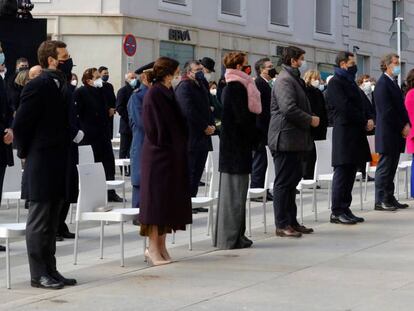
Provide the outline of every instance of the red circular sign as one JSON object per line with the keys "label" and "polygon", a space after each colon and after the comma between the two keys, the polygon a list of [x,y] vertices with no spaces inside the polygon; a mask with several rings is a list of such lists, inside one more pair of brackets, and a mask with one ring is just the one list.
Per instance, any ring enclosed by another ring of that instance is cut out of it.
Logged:
{"label": "red circular sign", "polygon": [[135,36],[131,34],[129,34],[125,36],[123,43],[123,48],[126,55],[130,57],[134,56],[136,54],[137,46],[137,42]]}

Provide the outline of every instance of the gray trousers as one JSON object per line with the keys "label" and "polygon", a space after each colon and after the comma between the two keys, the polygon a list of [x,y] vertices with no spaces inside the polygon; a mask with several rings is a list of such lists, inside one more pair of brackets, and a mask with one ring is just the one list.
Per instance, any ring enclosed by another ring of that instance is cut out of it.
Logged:
{"label": "gray trousers", "polygon": [[217,213],[215,239],[215,246],[220,249],[228,249],[241,248],[245,244],[246,216],[246,203],[249,180],[249,174],[243,175],[220,173],[220,182],[219,199],[217,209]]}

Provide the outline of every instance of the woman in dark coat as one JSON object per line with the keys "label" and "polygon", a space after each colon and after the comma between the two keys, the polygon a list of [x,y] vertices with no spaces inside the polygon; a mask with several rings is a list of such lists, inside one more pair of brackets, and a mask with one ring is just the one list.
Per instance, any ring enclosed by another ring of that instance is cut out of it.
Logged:
{"label": "woman in dark coat", "polygon": [[187,143],[188,145],[188,135],[186,121],[175,98],[171,83],[179,74],[178,61],[165,57],[160,57],[153,66],[154,84],[145,96],[142,116],[143,120],[145,136],[142,152],[141,165],[141,196],[139,220],[141,224],[141,236],[149,236],[149,248],[145,253],[146,258],[154,265],[168,264],[172,261],[165,246],[166,234],[178,230],[185,230],[186,224],[192,224],[191,196],[189,185]]}
{"label": "woman in dark coat", "polygon": [[[323,85],[321,85],[321,79],[319,71],[314,70],[310,70],[305,73],[304,78],[306,85],[306,91],[311,107],[312,114],[317,116],[320,118],[320,122],[319,126],[315,128],[311,128],[311,134],[313,141],[326,140],[328,123],[328,117],[326,109],[326,105],[324,96],[322,92]],[[313,143],[312,150],[308,152],[307,151],[306,160],[304,164],[304,179],[314,179],[314,172],[316,161],[316,149],[314,141]]]}
{"label": "woman in dark coat", "polygon": [[250,175],[252,166],[252,154],[257,137],[256,128],[256,114],[261,114],[261,105],[260,94],[253,80],[245,71],[247,67],[247,54],[236,52],[227,54],[224,58],[224,64],[226,68],[225,76],[227,84],[223,89],[222,100],[224,108],[222,118],[219,161],[220,181],[219,199],[217,215],[217,227],[215,239],[216,246],[221,249],[227,249],[246,248],[252,246],[252,241],[245,236],[245,219],[246,201]]}
{"label": "woman in dark coat", "polygon": [[[105,104],[102,89],[102,81],[96,68],[90,68],[84,71],[82,79],[84,86],[77,89],[74,93],[74,99],[81,129],[84,133],[84,137],[81,143],[83,145],[91,145],[93,151],[95,162],[102,162],[105,172],[106,180],[115,180],[115,162],[112,148],[111,139],[108,132],[101,130],[108,127],[108,110]],[[108,201],[113,202],[122,202],[123,200],[116,194],[114,190],[108,190]]]}

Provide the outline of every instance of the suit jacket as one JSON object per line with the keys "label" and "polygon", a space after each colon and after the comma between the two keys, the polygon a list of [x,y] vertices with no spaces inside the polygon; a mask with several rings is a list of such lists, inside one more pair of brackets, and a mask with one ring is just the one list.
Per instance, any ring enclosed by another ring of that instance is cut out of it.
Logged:
{"label": "suit jacket", "polygon": [[272,90],[269,84],[266,80],[259,76],[255,79],[255,83],[261,95],[262,112],[256,118],[256,125],[259,131],[261,143],[267,145],[267,138],[269,127],[271,115],[270,109],[271,103],[271,92]]}
{"label": "suit jacket", "polygon": [[306,92],[304,81],[294,75],[292,68],[284,65],[272,91],[271,114],[271,118],[268,136],[268,144],[270,149],[274,152],[291,152],[308,151],[312,149],[311,127],[310,127],[312,116],[311,107]]}
{"label": "suit jacket", "polygon": [[[5,84],[1,76],[0,78],[0,132],[3,133],[6,128],[10,128],[12,125],[13,113],[13,109],[9,103],[7,96]],[[12,146],[4,144],[2,138],[4,136],[0,136],[0,166],[4,167],[8,165],[10,166],[14,165],[13,160]]]}
{"label": "suit jacket", "polygon": [[26,158],[25,169],[23,175],[23,187],[24,199],[40,202],[47,202],[65,199],[66,193],[66,179],[67,157],[70,149],[69,108],[65,77],[60,76],[58,72],[53,72],[44,71],[40,76],[30,82],[24,87],[21,98],[20,106],[16,114],[13,127],[15,142],[18,149],[19,157]]}
{"label": "suit jacket", "polygon": [[320,118],[320,125],[315,128],[311,128],[311,135],[314,140],[324,140],[326,139],[328,123],[328,115],[326,109],[326,105],[324,96],[322,92],[318,89],[312,86],[306,86],[307,93],[311,107],[312,113]]}
{"label": "suit jacket", "polygon": [[128,110],[127,108],[128,102],[134,90],[130,85],[129,83],[126,83],[125,86],[120,89],[119,90],[117,94],[116,103],[116,109],[119,114],[121,118],[120,123],[120,134],[131,134],[131,130],[129,124]]}
{"label": "suit jacket", "polygon": [[327,91],[333,110],[333,118],[332,159],[332,167],[349,164],[354,164],[359,165],[362,163],[370,162],[371,158],[369,146],[367,139],[366,125],[368,120],[365,114],[363,103],[363,99],[359,88],[354,81],[352,82],[343,77],[336,75],[330,80]]}
{"label": "suit jacket", "polygon": [[402,136],[401,133],[406,124],[409,123],[409,118],[404,103],[403,93],[396,83],[387,76],[383,74],[378,81],[375,88],[374,94],[376,109],[376,130],[375,141],[376,151],[382,154],[386,154],[398,152],[404,152],[405,148],[405,140]]}

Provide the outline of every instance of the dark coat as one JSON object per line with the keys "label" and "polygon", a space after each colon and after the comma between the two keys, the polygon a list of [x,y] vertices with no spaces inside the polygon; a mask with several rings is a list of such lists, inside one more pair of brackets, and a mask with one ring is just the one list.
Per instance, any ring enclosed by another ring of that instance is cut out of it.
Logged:
{"label": "dark coat", "polygon": [[[361,88],[360,91],[363,103],[364,111],[365,116],[367,120],[373,120],[375,124],[376,116],[376,115],[374,103],[371,103],[371,101],[369,98]],[[375,133],[375,127],[372,131],[368,132],[367,131],[367,135],[374,135]],[[373,96],[372,99],[373,101]]]}
{"label": "dark coat", "polygon": [[105,104],[107,109],[106,116],[108,120],[107,127],[107,131],[108,135],[112,140],[113,136],[113,122],[114,116],[110,117],[109,114],[109,109],[114,108],[116,108],[116,98],[113,85],[112,84],[108,82],[104,82],[101,90],[103,97],[103,101]]}
{"label": "dark coat", "polygon": [[[6,92],[5,84],[1,76],[0,78],[0,133],[4,133],[4,129],[11,128],[12,124],[13,114],[13,109],[9,104]],[[7,145],[3,143],[2,137],[0,137],[0,167],[10,166],[14,165],[13,160],[12,145]]]}
{"label": "dark coat", "polygon": [[332,167],[349,164],[354,164],[359,165],[371,161],[371,156],[369,146],[367,139],[366,125],[368,120],[365,116],[362,97],[358,87],[355,82],[352,82],[343,77],[336,75],[330,80],[327,91],[333,108],[334,121],[332,149]]}
{"label": "dark coat", "polygon": [[[333,127],[334,119],[334,111],[333,106],[331,103],[327,89],[323,92],[323,94],[326,106],[326,109],[328,117],[328,127]],[[329,85],[328,86],[329,88]]]}
{"label": "dark coat", "polygon": [[179,83],[175,90],[176,99],[182,110],[182,111],[186,118],[189,132],[189,144],[188,149],[191,151],[211,151],[212,147],[211,136],[207,136],[204,132],[208,126],[215,125],[210,107],[210,101],[209,92],[203,82],[199,82],[186,78]]}
{"label": "dark coat", "polygon": [[266,80],[259,76],[255,80],[255,84],[261,95],[262,112],[256,117],[256,125],[259,131],[260,137],[260,143],[267,145],[267,139],[270,121],[271,115],[271,92],[272,90],[269,84]]}
{"label": "dark coat", "polygon": [[389,77],[383,74],[378,81],[375,88],[374,93],[376,109],[376,127],[375,144],[377,152],[383,154],[392,154],[398,151],[402,153],[405,151],[405,140],[401,134],[406,124],[410,124],[409,119],[404,103],[403,95],[401,90],[396,83],[392,81]]}
{"label": "dark coat", "polygon": [[128,102],[134,90],[130,85],[129,83],[126,83],[124,87],[120,88],[117,94],[116,103],[116,109],[119,114],[121,118],[120,123],[120,128],[119,130],[120,134],[131,134],[131,131],[129,123],[128,110],[127,108]]}
{"label": "dark coat", "polygon": [[68,100],[65,79],[59,76],[59,85],[55,80],[58,73],[44,71],[41,75],[27,84],[23,90],[19,109],[16,114],[13,127],[15,142],[18,150],[19,158],[26,158],[25,169],[23,175],[23,187],[24,199],[40,202],[47,202],[66,199],[66,178],[67,156],[69,152],[70,144],[69,114]]}
{"label": "dark coat", "polygon": [[9,101],[9,105],[12,107],[13,107],[14,112],[15,110],[16,112],[20,104],[20,98],[23,88],[23,86],[18,85],[15,83],[14,83],[10,85],[7,91],[7,96]]}
{"label": "dark coat", "polygon": [[312,113],[320,118],[320,125],[315,128],[311,128],[311,135],[314,141],[322,140],[326,140],[328,123],[328,115],[326,109],[326,105],[323,93],[318,89],[310,85],[306,87],[307,93],[308,98],[310,103]]}
{"label": "dark coat", "polygon": [[186,121],[176,100],[172,89],[168,89],[160,83],[155,83],[144,98],[143,119],[145,135],[142,153],[141,167],[140,210],[139,219],[140,223],[150,225],[163,225],[178,226],[192,223],[191,195],[189,186],[188,163],[188,135]]}
{"label": "dark coat", "polygon": [[142,114],[144,98],[149,88],[142,83],[138,90],[135,91],[131,96],[127,106],[128,110],[129,122],[132,132],[132,140],[130,152],[131,166],[131,184],[134,186],[139,186],[141,177],[141,165],[142,147],[144,139],[145,134],[142,119]]}
{"label": "dark coat", "polygon": [[312,147],[311,128],[312,114],[310,104],[306,92],[305,83],[300,77],[296,76],[291,67],[283,65],[282,70],[279,75],[275,85],[272,90],[271,114],[271,118],[268,136],[268,144],[270,149],[274,152],[293,152],[310,151]]}
{"label": "dark coat", "polygon": [[248,98],[246,88],[239,82],[229,82],[224,88],[222,94],[222,101],[224,108],[223,112],[220,139],[219,171],[228,174],[250,174],[252,166],[252,151],[255,149],[258,142],[258,135],[256,127],[256,118],[255,114],[251,113],[248,108]]}

